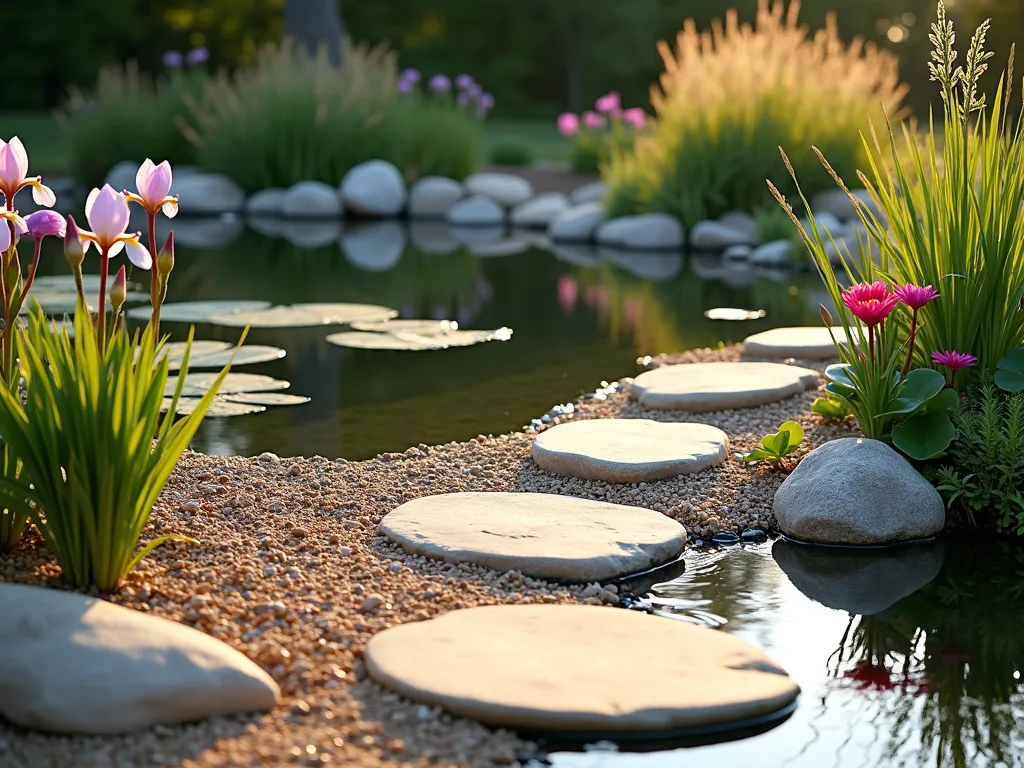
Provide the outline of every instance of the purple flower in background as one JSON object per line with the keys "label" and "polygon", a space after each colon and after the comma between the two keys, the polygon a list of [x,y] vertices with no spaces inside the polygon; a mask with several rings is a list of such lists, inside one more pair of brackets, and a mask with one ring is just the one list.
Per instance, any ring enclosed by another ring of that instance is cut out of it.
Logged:
{"label": "purple flower in background", "polygon": [[646,114],[641,108],[632,108],[624,111],[622,115],[622,119],[625,124],[630,126],[635,129],[640,130],[644,128],[646,121]]}
{"label": "purple flower in background", "polygon": [[492,94],[486,92],[481,94],[478,100],[477,113],[478,117],[484,117],[494,106],[494,98]]}
{"label": "purple flower in background", "polygon": [[475,99],[479,97],[483,92],[482,86],[478,83],[472,82],[465,88],[465,92],[472,98]]}
{"label": "purple flower in background", "polygon": [[450,91],[452,86],[450,78],[443,74],[436,74],[430,78],[428,86],[431,91],[438,92],[446,92]]}
{"label": "purple flower in background", "polygon": [[566,137],[576,134],[578,132],[580,124],[579,117],[573,113],[566,112],[558,116],[557,123],[557,127],[560,134]]}
{"label": "purple flower in background", "polygon": [[459,106],[466,106],[472,101],[472,97],[466,92],[462,92],[457,95],[456,102]]}
{"label": "purple flower in background", "polygon": [[400,82],[403,81],[413,84],[418,83],[421,79],[421,75],[419,71],[414,68],[405,68],[400,75]]}
{"label": "purple flower in background", "polygon": [[209,49],[203,46],[199,46],[190,50],[185,57],[186,61],[189,65],[197,65],[206,62],[209,58]]}
{"label": "purple flower in background", "polygon": [[165,67],[170,68],[179,68],[183,66],[184,58],[180,51],[170,50],[163,54],[162,60]]}
{"label": "purple flower in background", "polygon": [[606,122],[604,117],[590,110],[583,112],[582,121],[585,126],[589,128],[600,128],[605,126]]}
{"label": "purple flower in background", "polygon": [[399,94],[408,94],[412,92],[415,87],[415,82],[409,79],[401,78],[398,82],[396,87]]}
{"label": "purple flower in background", "polygon": [[475,83],[473,76],[464,73],[457,76],[455,82],[457,87],[462,90],[465,90]]}

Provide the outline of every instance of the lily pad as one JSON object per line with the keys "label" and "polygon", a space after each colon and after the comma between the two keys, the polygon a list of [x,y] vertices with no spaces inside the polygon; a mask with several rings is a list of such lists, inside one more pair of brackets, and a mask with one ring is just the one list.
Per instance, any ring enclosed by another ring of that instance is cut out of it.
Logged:
{"label": "lily pad", "polygon": [[[235,366],[256,364],[281,359],[286,355],[285,350],[276,347],[263,345],[244,345],[235,352],[235,345],[219,341],[193,341],[189,363],[189,369],[212,368],[222,368],[230,362]],[[170,370],[180,370],[187,342],[172,342],[165,345],[164,352],[168,357]]]}
{"label": "lily pad", "polygon": [[[228,373],[218,390],[218,396],[283,390],[290,387],[290,383],[263,375],[240,373]],[[191,397],[202,397],[215,382],[219,373],[189,373],[185,379],[185,385],[181,395]],[[178,376],[169,376],[165,389],[165,396],[172,396],[178,383]]]}
{"label": "lily pad", "polygon": [[[206,413],[207,417],[223,417],[245,415],[264,412],[267,407],[256,404],[247,404],[235,402],[217,396],[211,402]],[[178,401],[177,414],[183,416],[193,413],[200,401],[201,397],[181,397]],[[165,413],[171,407],[171,397],[166,397],[163,402],[162,409]]]}
{"label": "lily pad", "polygon": [[287,306],[278,306],[266,309],[223,312],[210,316],[209,321],[215,324],[230,327],[278,328],[283,327],[312,327],[324,325],[342,325],[357,322],[381,322],[396,317],[398,313],[394,309],[373,305],[338,303],[312,303]]}
{"label": "lily pad", "polygon": [[[77,293],[76,281],[72,274],[61,274],[59,275],[47,275],[37,276],[33,283],[33,288],[46,292]],[[99,274],[82,274],[83,289],[88,292],[98,292],[101,283]],[[108,277],[108,288],[112,285],[117,275],[112,271]],[[135,286],[139,283],[129,280],[129,286]],[[146,281],[150,280],[147,273]]]}
{"label": "lily pad", "polygon": [[235,394],[224,397],[234,403],[254,405],[271,406],[283,406],[304,404],[310,402],[310,398],[305,396],[294,395],[277,392],[261,392],[255,393]]}
{"label": "lily pad", "polygon": [[[168,322],[197,323],[211,322],[210,317],[214,314],[261,310],[270,306],[270,302],[262,301],[255,301],[228,300],[224,301],[199,301],[179,302],[164,304],[161,311],[161,320]],[[151,312],[150,307],[139,307],[128,311],[128,316],[133,319],[148,320]]]}
{"label": "lily pad", "polygon": [[395,332],[410,333],[425,336],[443,335],[459,330],[457,321],[448,320],[394,319],[380,322],[367,322],[363,321],[350,323],[351,330],[379,333],[390,333]]}
{"label": "lily pad", "polygon": [[738,321],[753,320],[763,318],[766,314],[765,310],[747,310],[735,308],[714,308],[704,312],[704,316],[713,320]]}
{"label": "lily pad", "polygon": [[424,351],[442,349],[450,347],[462,347],[484,342],[498,340],[503,341],[511,338],[512,333],[511,329],[504,328],[494,331],[450,331],[446,333],[430,335],[401,332],[381,333],[358,331],[342,332],[328,336],[326,341],[337,346],[352,348],[384,350],[415,351]]}

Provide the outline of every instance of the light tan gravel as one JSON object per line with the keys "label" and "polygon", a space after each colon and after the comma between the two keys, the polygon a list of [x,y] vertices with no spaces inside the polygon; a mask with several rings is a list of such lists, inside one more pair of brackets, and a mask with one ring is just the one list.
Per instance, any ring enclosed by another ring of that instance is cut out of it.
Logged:
{"label": "light tan gravel", "polygon": [[[698,534],[771,526],[771,499],[784,475],[753,470],[731,456],[722,466],[692,476],[626,486],[550,476],[530,461],[531,433],[489,437],[435,447],[423,446],[357,463],[324,459],[220,458],[191,453],[184,456],[161,498],[144,538],[176,531],[199,539],[199,546],[170,545],[159,548],[112,601],[191,625],[227,642],[264,667],[281,685],[285,703],[269,715],[215,720],[188,727],[159,728],[138,735],[113,738],[60,738],[19,732],[0,723],[0,765],[10,768],[109,768],[308,765],[481,767],[512,764],[535,749],[518,738],[403,700],[366,680],[360,653],[371,635],[388,627],[475,605],[542,602],[618,602],[613,591],[554,585],[521,577],[408,556],[376,534],[377,523],[395,506],[418,496],[461,491],[546,491],[648,507],[665,512]],[[620,393],[585,402],[573,418],[640,417],[663,421],[703,421],[727,431],[733,452],[747,451],[783,421],[795,417],[805,427],[809,446],[852,433],[850,427],[825,425],[809,411],[813,391],[778,403],[740,411],[703,414],[644,411]],[[57,570],[37,538],[30,535],[14,555],[0,560],[0,581],[57,584]],[[738,347],[659,358],[654,363],[739,359]],[[800,365],[821,370],[820,362],[798,361]]]}

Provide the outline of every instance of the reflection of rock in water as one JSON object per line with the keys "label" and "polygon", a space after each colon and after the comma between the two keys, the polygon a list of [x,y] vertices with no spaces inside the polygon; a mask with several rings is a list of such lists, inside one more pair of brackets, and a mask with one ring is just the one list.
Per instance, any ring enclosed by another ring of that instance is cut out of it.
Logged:
{"label": "reflection of rock in water", "polygon": [[626,270],[640,278],[656,281],[669,280],[677,276],[682,269],[683,257],[677,253],[656,253],[620,250],[615,248],[598,248],[599,253],[602,259]]}
{"label": "reflection of rock in water", "polygon": [[498,242],[504,237],[506,230],[504,225],[498,224],[496,225],[450,225],[449,230],[453,238],[461,244],[469,246],[481,246]]}
{"label": "reflection of rock in water", "polygon": [[705,280],[719,280],[734,288],[748,288],[756,282],[757,275],[747,262],[738,262],[734,260],[723,260],[720,255],[698,254],[692,254],[690,261],[691,267],[695,275]]}
{"label": "reflection of rock in water", "polygon": [[[156,234],[158,245],[164,243],[161,234],[164,229],[168,231],[173,228],[176,245],[200,248],[224,248],[239,237],[245,228],[243,220],[235,214],[225,214],[214,217],[185,217],[175,218],[172,226],[156,226]],[[140,231],[146,232],[147,223]],[[157,216],[158,222],[165,217]]]}
{"label": "reflection of rock in water", "polygon": [[600,262],[600,258],[596,247],[590,244],[553,244],[550,250],[555,257],[560,260],[576,266],[587,267],[591,267],[595,266]]}
{"label": "reflection of rock in water", "polygon": [[460,249],[460,244],[453,235],[449,226],[441,222],[434,222],[412,221],[409,225],[409,234],[412,246],[426,255],[445,255]]}
{"label": "reflection of rock in water", "polygon": [[777,563],[793,584],[806,596],[830,608],[847,611],[854,614],[869,615],[879,613],[928,584],[939,574],[943,564],[945,551],[943,543],[933,542],[883,550],[843,550],[797,544],[781,539],[773,545],[772,554]]}
{"label": "reflection of rock in water", "polygon": [[369,271],[386,271],[397,265],[401,258],[405,247],[405,234],[401,225],[394,221],[383,221],[352,226],[345,231],[341,239],[341,249],[348,261],[358,268]]}
{"label": "reflection of rock in water", "polygon": [[301,221],[290,220],[279,222],[279,228],[282,235],[292,244],[299,248],[320,248],[336,242],[342,233],[342,225],[340,220],[326,221]]}

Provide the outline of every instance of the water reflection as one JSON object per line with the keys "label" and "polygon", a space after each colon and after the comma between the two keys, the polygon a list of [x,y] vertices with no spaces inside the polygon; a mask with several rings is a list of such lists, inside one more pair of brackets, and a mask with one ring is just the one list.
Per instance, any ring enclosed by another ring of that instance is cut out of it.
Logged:
{"label": "water reflection", "polygon": [[738,742],[642,755],[559,753],[551,756],[555,768],[667,768],[682,765],[719,766],[929,766],[957,768],[1024,765],[1024,692],[1020,676],[1024,658],[1024,552],[1005,540],[955,540],[881,554],[847,555],[782,543],[689,553],[687,574],[655,588],[652,600],[657,613],[720,628],[756,643],[787,668],[803,689],[794,717],[769,733]]}

